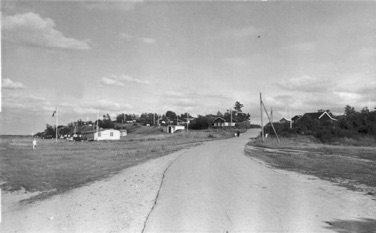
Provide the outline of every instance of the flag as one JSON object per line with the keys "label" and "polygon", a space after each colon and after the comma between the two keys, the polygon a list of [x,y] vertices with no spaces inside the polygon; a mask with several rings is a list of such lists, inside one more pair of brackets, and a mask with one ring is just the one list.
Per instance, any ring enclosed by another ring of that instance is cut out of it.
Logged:
{"label": "flag", "polygon": [[53,118],[56,113],[56,111],[55,109],[52,115]]}

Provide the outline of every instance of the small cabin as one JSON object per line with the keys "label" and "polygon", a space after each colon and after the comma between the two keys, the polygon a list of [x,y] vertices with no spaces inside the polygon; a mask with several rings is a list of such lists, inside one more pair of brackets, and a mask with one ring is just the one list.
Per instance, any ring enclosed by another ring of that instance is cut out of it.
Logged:
{"label": "small cabin", "polygon": [[121,134],[119,130],[109,129],[99,129],[97,133],[97,130],[93,130],[82,132],[83,137],[87,139],[88,141],[113,140],[120,140]]}
{"label": "small cabin", "polygon": [[181,125],[168,125],[163,127],[163,132],[169,133],[173,133],[178,130],[184,130],[185,128],[185,126]]}

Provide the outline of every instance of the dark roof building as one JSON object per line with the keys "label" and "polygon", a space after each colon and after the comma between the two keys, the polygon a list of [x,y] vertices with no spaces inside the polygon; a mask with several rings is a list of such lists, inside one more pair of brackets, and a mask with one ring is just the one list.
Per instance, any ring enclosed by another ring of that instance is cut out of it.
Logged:
{"label": "dark roof building", "polygon": [[291,121],[285,118],[283,118],[278,122],[282,123],[286,123]]}
{"label": "dark roof building", "polygon": [[315,112],[313,113],[306,113],[299,119],[303,119],[308,118],[312,120],[316,119],[322,121],[329,120],[334,121],[338,121],[332,117],[326,112]]}
{"label": "dark roof building", "polygon": [[293,122],[295,122],[299,120],[302,116],[303,115],[295,115],[292,119]]}

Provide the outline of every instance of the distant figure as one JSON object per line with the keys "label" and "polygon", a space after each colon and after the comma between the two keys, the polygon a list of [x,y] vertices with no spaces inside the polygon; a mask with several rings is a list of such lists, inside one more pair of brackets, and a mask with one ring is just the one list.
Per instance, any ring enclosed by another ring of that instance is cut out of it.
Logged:
{"label": "distant figure", "polygon": [[241,136],[240,135],[240,131],[238,129],[237,131],[237,137]]}
{"label": "distant figure", "polygon": [[37,142],[35,138],[34,139],[32,143],[33,147],[33,149],[34,151],[37,145]]}

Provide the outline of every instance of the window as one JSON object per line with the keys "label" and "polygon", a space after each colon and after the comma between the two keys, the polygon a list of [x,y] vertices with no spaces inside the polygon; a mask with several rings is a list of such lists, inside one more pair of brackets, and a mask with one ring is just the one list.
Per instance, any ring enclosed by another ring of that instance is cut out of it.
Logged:
{"label": "window", "polygon": [[101,132],[99,132],[98,135],[99,138],[101,136]]}
{"label": "window", "polygon": [[110,136],[112,137],[113,136],[113,132],[110,132]]}

